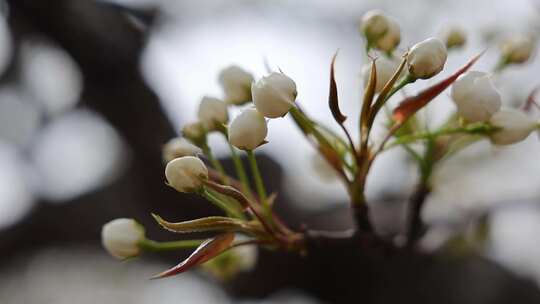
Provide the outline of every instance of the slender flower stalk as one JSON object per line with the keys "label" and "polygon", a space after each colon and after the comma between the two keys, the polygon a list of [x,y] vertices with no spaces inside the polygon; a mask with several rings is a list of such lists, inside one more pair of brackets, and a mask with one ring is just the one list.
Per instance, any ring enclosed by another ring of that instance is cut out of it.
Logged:
{"label": "slender flower stalk", "polygon": [[231,152],[231,156],[234,164],[236,173],[240,181],[242,186],[242,190],[246,195],[251,196],[251,190],[248,178],[243,164],[235,148],[228,142],[229,147]]}
{"label": "slender flower stalk", "polygon": [[201,195],[209,201],[213,203],[218,207],[224,211],[228,216],[236,218],[243,218],[243,216],[242,212],[238,210],[228,202],[221,199],[216,193],[206,188],[201,191]]}
{"label": "slender flower stalk", "polygon": [[256,159],[254,152],[252,150],[248,150],[247,153],[248,158],[251,170],[255,184],[257,192],[257,193],[262,204],[265,208],[269,209],[269,207],[267,199],[267,194],[258,165]]}
{"label": "slender flower stalk", "polygon": [[484,123],[478,123],[470,125],[459,127],[452,127],[444,128],[431,132],[428,131],[407,135],[402,136],[390,143],[385,146],[383,150],[387,150],[393,147],[400,145],[407,144],[420,140],[430,139],[429,138],[455,134],[478,134],[487,135],[496,130],[497,128],[488,124]]}
{"label": "slender flower stalk", "polygon": [[206,240],[184,240],[164,242],[159,242],[147,239],[143,239],[138,243],[139,247],[145,251],[156,252],[169,251],[185,249],[190,249],[195,248],[202,244]]}
{"label": "slender flower stalk", "polygon": [[229,181],[226,173],[221,163],[213,154],[210,148],[206,142],[201,145],[201,146],[203,153],[208,159],[214,168],[220,173],[223,183],[228,184],[229,184]]}

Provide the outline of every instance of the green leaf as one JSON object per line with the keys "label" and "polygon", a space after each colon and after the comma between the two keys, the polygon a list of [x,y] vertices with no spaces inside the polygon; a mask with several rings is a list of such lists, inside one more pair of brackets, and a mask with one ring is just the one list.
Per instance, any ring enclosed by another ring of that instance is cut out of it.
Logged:
{"label": "green leaf", "polygon": [[253,222],[248,222],[241,220],[226,217],[216,216],[207,217],[194,220],[179,222],[169,222],[157,215],[152,214],[155,220],[166,230],[177,233],[187,233],[204,232],[215,231],[238,232],[254,233],[255,231],[260,230],[260,225],[258,225]]}
{"label": "green leaf", "polygon": [[364,93],[362,107],[360,115],[361,133],[365,141],[367,142],[367,132],[368,128],[369,116],[371,109],[371,104],[373,100],[375,93],[377,78],[375,59],[372,59],[369,80],[366,88]]}

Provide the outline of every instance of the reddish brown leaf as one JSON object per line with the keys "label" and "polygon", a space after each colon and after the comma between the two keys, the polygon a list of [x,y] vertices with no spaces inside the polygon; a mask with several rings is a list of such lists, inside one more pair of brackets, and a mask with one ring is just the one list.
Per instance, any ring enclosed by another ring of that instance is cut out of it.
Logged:
{"label": "reddish brown leaf", "polygon": [[538,109],[540,109],[540,105],[536,102],[535,98],[536,96],[540,91],[540,86],[534,88],[529,95],[526,102],[523,107],[523,110],[527,112],[529,112],[531,109],[533,105]]}
{"label": "reddish brown leaf", "polygon": [[183,261],[177,265],[163,272],[152,277],[151,279],[158,279],[168,277],[182,273],[215,257],[224,251],[230,248],[231,244],[234,239],[234,233],[225,233],[227,234],[222,234],[212,239],[209,239],[204,242],[187,258]]}
{"label": "reddish brown leaf", "polygon": [[360,116],[361,133],[363,137],[367,131],[368,122],[368,118],[371,110],[371,105],[375,94],[375,90],[377,81],[377,73],[375,59],[371,59],[371,65],[369,79],[368,83],[365,89]]}
{"label": "reddish brown leaf", "polygon": [[428,104],[432,100],[441,93],[457,79],[462,74],[468,70],[480,57],[483,53],[483,52],[473,58],[465,65],[458,70],[453,74],[445,79],[413,96],[407,98],[400,103],[393,113],[393,119],[398,124],[402,124],[419,110]]}
{"label": "reddish brown leaf", "polygon": [[340,110],[339,105],[337,87],[336,80],[335,82],[334,68],[337,52],[334,55],[331,63],[330,76],[329,103],[329,107],[335,120],[340,124],[341,124],[348,118],[342,114]]}

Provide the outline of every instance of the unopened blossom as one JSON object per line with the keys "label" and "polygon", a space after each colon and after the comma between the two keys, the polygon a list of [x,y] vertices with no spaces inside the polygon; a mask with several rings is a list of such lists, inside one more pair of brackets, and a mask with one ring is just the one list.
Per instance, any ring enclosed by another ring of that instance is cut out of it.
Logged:
{"label": "unopened blossom", "polygon": [[[207,262],[202,265],[202,270],[208,273],[214,277],[221,280],[225,280],[234,278],[238,274],[242,272],[247,272],[253,269],[256,265],[258,258],[258,250],[256,245],[244,245],[235,247]],[[237,235],[234,239],[241,240],[250,240],[246,237],[242,237],[241,235]]]}
{"label": "unopened blossom", "polygon": [[[383,89],[385,85],[392,77],[397,70],[400,64],[398,60],[382,56],[375,61],[376,71],[376,86],[375,90],[377,94]],[[372,64],[366,64],[362,69],[362,77],[366,87],[370,78],[371,68]]]}
{"label": "unopened blossom", "polygon": [[184,138],[179,137],[169,140],[163,147],[162,153],[163,155],[163,159],[167,162],[179,157],[188,156],[195,156],[202,153],[202,150]]}
{"label": "unopened blossom", "polygon": [[252,84],[252,90],[253,102],[257,110],[264,116],[270,118],[275,118],[284,116],[293,106],[297,95],[296,84],[291,78],[282,73],[273,72],[269,75]]}
{"label": "unopened blossom", "polygon": [[225,101],[229,104],[239,105],[243,104],[252,100],[251,89],[251,85],[254,80],[253,76],[249,73],[236,65],[232,65],[222,70],[219,75],[219,81],[224,91],[225,95]]}
{"label": "unopened blossom", "polygon": [[491,141],[497,145],[507,145],[519,142],[527,138],[536,128],[536,122],[522,111],[508,108],[509,109],[503,109],[493,115],[490,121],[491,125],[500,129],[491,134]]}
{"label": "unopened blossom", "polygon": [[506,39],[500,46],[500,48],[504,62],[507,63],[513,63],[517,64],[522,63],[528,60],[531,56],[534,49],[535,40],[530,35],[514,35]]}
{"label": "unopened blossom", "polygon": [[399,26],[396,21],[379,10],[373,10],[366,13],[361,20],[360,30],[366,38],[369,45],[378,49],[388,52],[394,51],[401,39]]}
{"label": "unopened blossom", "polygon": [[471,71],[459,77],[452,86],[451,95],[453,100],[457,107],[458,113],[460,116],[471,122],[487,121],[501,108],[501,97],[491,80],[490,75],[482,72],[475,71]]}
{"label": "unopened blossom", "polygon": [[138,244],[145,239],[145,232],[143,227],[133,219],[120,218],[109,222],[102,227],[101,235],[102,243],[106,250],[113,256],[119,259],[124,259],[140,255],[141,250]]}
{"label": "unopened blossom", "polygon": [[165,174],[168,184],[180,192],[193,192],[199,189],[203,186],[204,181],[208,179],[208,170],[206,166],[199,158],[192,156],[186,156],[177,158],[166,164]]}
{"label": "unopened blossom", "polygon": [[232,121],[228,129],[229,141],[233,146],[243,150],[253,150],[263,143],[267,134],[267,125],[264,116],[255,109],[251,108],[245,110]]}
{"label": "unopened blossom", "polygon": [[378,49],[385,52],[390,53],[398,46],[401,40],[400,29],[399,24],[393,18],[389,18],[389,27],[387,32],[379,39],[375,42],[374,46]]}
{"label": "unopened blossom", "polygon": [[427,79],[432,77],[441,72],[444,67],[447,57],[447,51],[446,47],[442,41],[436,38],[430,38],[418,43],[411,48],[407,56],[407,60],[408,70],[411,76],[421,79]]}
{"label": "unopened blossom", "polygon": [[228,121],[228,116],[227,107],[226,103],[219,99],[211,97],[206,96],[201,99],[198,111],[198,117],[200,122],[204,125],[207,130],[214,130]]}
{"label": "unopened blossom", "polygon": [[451,27],[444,29],[441,35],[442,41],[444,41],[446,44],[447,49],[458,48],[464,46],[467,40],[466,35],[466,34],[461,28],[457,27]]}
{"label": "unopened blossom", "polygon": [[186,138],[194,142],[198,142],[205,137],[206,133],[206,131],[204,125],[200,122],[192,122],[194,123],[189,123],[185,125],[182,129],[182,135]]}

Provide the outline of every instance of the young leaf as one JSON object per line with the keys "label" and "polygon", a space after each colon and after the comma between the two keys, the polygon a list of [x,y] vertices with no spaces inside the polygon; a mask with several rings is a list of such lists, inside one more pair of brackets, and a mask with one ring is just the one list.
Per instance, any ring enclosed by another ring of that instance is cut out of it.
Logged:
{"label": "young leaf", "polygon": [[390,80],[386,83],[370,110],[369,112],[369,116],[367,124],[370,129],[374,122],[376,116],[387,100],[387,96],[390,92],[394,86],[394,85],[399,78],[406,64],[406,59],[404,58]]}
{"label": "young leaf", "polygon": [[468,70],[480,57],[483,53],[483,52],[474,57],[465,65],[458,70],[453,74],[440,82],[426,89],[414,96],[409,97],[402,101],[394,111],[393,114],[393,119],[398,125],[403,123],[419,110],[425,106],[432,100],[445,90],[449,86],[462,74]]}
{"label": "young leaf", "polygon": [[226,217],[214,216],[193,220],[174,223],[166,221],[158,215],[152,214],[155,220],[166,230],[177,233],[192,233],[196,232],[219,231],[236,232],[240,231],[248,233],[258,230],[256,226],[245,221]]}
{"label": "young leaf", "polygon": [[333,57],[331,64],[330,73],[330,78],[329,101],[329,107],[335,120],[341,125],[348,118],[342,114],[340,110],[339,105],[337,87],[336,80],[335,82],[334,68],[337,52],[336,52]]}
{"label": "young leaf", "polygon": [[361,133],[364,139],[367,140],[366,135],[368,127],[368,118],[371,111],[371,104],[374,98],[377,79],[376,65],[375,62],[376,59],[372,59],[369,80],[364,93],[362,106],[360,115]]}
{"label": "young leaf", "polygon": [[183,261],[177,265],[163,272],[152,277],[151,279],[156,279],[168,277],[179,274],[188,270],[195,266],[199,265],[215,257],[226,250],[230,248],[235,236],[233,233],[226,233],[218,236],[212,239],[209,239],[204,242],[187,258]]}

